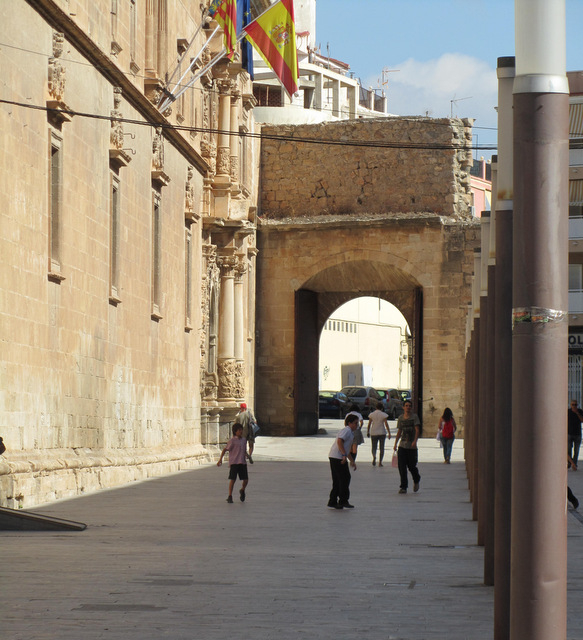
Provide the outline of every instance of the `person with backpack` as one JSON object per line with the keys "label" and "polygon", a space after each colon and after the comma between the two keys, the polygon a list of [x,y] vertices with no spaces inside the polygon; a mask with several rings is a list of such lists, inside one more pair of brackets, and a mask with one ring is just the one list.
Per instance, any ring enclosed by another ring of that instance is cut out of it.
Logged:
{"label": "person with backpack", "polygon": [[453,443],[455,438],[455,432],[457,428],[452,412],[450,408],[445,408],[438,425],[438,431],[443,448],[444,462],[446,464],[450,464],[450,460],[451,456]]}

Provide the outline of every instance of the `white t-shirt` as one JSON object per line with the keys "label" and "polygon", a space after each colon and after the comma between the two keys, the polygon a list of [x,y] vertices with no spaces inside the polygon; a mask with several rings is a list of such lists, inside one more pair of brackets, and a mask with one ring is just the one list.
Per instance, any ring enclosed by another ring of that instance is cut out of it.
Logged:
{"label": "white t-shirt", "polygon": [[389,415],[377,409],[369,414],[370,428],[370,436],[379,436],[386,435],[387,433],[384,423],[388,416]]}
{"label": "white t-shirt", "polygon": [[342,459],[342,455],[338,446],[337,440],[342,439],[344,443],[344,451],[347,456],[350,450],[353,440],[354,435],[352,430],[349,426],[345,426],[338,434],[334,441],[332,446],[329,452],[329,458]]}

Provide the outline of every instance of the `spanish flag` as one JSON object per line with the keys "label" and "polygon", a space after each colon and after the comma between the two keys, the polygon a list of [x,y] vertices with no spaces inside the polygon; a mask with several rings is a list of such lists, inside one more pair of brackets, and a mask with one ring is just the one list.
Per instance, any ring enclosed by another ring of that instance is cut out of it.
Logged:
{"label": "spanish flag", "polygon": [[235,46],[237,40],[236,35],[237,13],[237,4],[236,0],[212,0],[208,15],[217,21],[224,29],[224,45],[227,50],[227,54],[228,58],[233,58]]}
{"label": "spanish flag", "polygon": [[290,97],[298,91],[298,61],[297,56],[293,0],[280,0],[244,28],[247,37],[258,52],[280,80]]}

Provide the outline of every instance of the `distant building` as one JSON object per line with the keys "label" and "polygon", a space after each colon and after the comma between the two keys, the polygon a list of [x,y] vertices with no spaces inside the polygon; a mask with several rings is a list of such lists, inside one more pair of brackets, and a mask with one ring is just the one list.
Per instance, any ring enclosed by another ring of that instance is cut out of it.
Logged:
{"label": "distant building", "polygon": [[254,75],[253,92],[258,104],[253,113],[257,122],[276,124],[313,124],[328,121],[372,117],[381,117],[386,115],[387,101],[383,91],[370,88],[366,89],[360,85],[360,81],[351,74],[349,64],[322,54],[316,43],[316,0],[305,0],[294,3],[299,72],[299,92],[290,99],[273,72],[258,55],[254,53]]}
{"label": "distant building", "polygon": [[398,309],[384,300],[370,297],[361,297],[347,303],[331,314],[322,331],[320,339],[319,389],[337,390],[346,385],[368,385],[380,389],[394,388],[411,389],[411,334],[406,320]]}
{"label": "distant building", "polygon": [[491,167],[491,161],[485,161],[483,157],[478,160],[474,159],[473,164],[470,170],[470,179],[472,198],[472,215],[475,217],[481,217],[482,211],[491,211],[491,205],[492,184]]}
{"label": "distant building", "polygon": [[567,73],[570,90],[569,160],[569,376],[568,380],[569,398],[576,398],[581,405],[583,401],[583,71],[576,71]]}

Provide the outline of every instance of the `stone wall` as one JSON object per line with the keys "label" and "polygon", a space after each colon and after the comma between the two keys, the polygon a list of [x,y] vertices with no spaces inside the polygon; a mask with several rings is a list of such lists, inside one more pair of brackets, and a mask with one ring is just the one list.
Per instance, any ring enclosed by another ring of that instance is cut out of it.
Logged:
{"label": "stone wall", "polygon": [[[259,263],[257,312],[258,326],[257,363],[257,412],[264,431],[286,436],[298,433],[298,387],[309,372],[299,370],[296,355],[296,292],[307,291],[316,295],[318,333],[332,311],[346,301],[364,295],[379,296],[398,306],[414,329],[414,298],[420,290],[422,297],[422,334],[416,337],[416,348],[421,347],[421,375],[418,401],[426,435],[434,435],[439,417],[446,406],[451,407],[463,433],[464,417],[464,373],[466,309],[471,297],[473,250],[479,238],[479,226],[470,216],[469,169],[471,132],[466,121],[396,118],[387,120],[351,122],[308,126],[263,128],[270,139],[263,141],[261,172],[261,223],[258,230]],[[337,146],[304,142],[299,139],[370,143],[376,141],[392,145],[378,149],[363,145]],[[312,411],[317,414],[317,397]],[[430,148],[410,148],[412,144]]]}
{"label": "stone wall", "polygon": [[[150,66],[143,29],[138,30],[134,59],[130,57],[129,3],[119,3],[118,31],[113,35],[110,0],[62,2],[16,0],[5,4],[0,31],[1,41],[8,45],[2,55],[2,96],[20,104],[0,105],[0,187],[4,196],[0,219],[0,429],[8,450],[0,461],[0,504],[22,508],[208,462],[245,392],[253,388],[253,306],[242,307],[237,371],[241,398],[220,398],[216,394],[203,406],[201,388],[208,361],[202,355],[209,340],[204,310],[209,308],[206,255],[220,247],[237,257],[237,291],[254,292],[252,265],[255,254],[250,192],[257,180],[254,165],[245,167],[248,182],[240,180],[237,148],[224,165],[234,173],[222,177],[220,197],[229,225],[216,219],[214,183],[217,147],[210,132],[182,131],[160,124],[218,126],[215,79],[206,76],[206,84],[162,114],[155,108],[160,81]],[[175,65],[177,36],[193,33],[201,14],[199,5],[173,1],[156,5],[168,9],[168,65]],[[230,78],[221,96],[229,115],[253,132],[249,81],[221,69]],[[145,3],[138,3],[140,24],[145,24]],[[159,68],[166,70],[160,45],[156,53]],[[114,223],[114,183],[118,205],[118,223]],[[57,144],[60,169],[53,167]],[[234,331],[234,308],[228,326]],[[231,107],[231,89],[238,98]]]}
{"label": "stone wall", "polygon": [[468,170],[472,163],[470,121],[456,119],[396,118],[330,123],[318,125],[263,127],[263,136],[261,168],[261,215],[266,218],[299,217],[319,215],[408,214],[436,214],[466,218],[470,215],[471,197]]}

